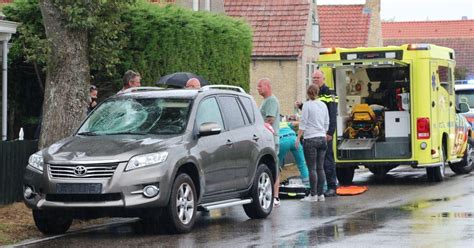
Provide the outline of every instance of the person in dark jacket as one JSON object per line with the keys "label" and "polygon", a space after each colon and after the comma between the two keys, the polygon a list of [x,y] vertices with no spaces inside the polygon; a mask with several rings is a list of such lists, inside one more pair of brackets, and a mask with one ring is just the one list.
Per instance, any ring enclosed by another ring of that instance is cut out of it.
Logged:
{"label": "person in dark jacket", "polygon": [[[337,123],[336,118],[337,114],[337,110],[338,98],[335,92],[328,87],[325,83],[325,78],[323,72],[319,70],[315,70],[312,75],[312,82],[319,86],[320,90],[319,94],[319,98],[322,102],[326,104],[329,114],[329,128],[326,134],[327,146],[324,165],[324,169],[326,176],[328,190],[323,194],[328,197],[336,196],[337,182],[333,148],[333,135],[334,135]],[[302,107],[302,102],[296,102],[297,107],[301,109]]]}
{"label": "person in dark jacket", "polygon": [[89,98],[90,96],[88,109],[87,111],[87,115],[88,114],[97,106],[98,102],[98,90],[96,86],[92,85],[90,87],[90,92]]}

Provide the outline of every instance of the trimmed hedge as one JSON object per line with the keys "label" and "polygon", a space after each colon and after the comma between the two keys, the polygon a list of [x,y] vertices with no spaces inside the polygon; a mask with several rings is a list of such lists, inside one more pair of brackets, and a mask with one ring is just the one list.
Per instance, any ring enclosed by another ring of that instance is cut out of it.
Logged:
{"label": "trimmed hedge", "polygon": [[143,3],[131,8],[123,17],[123,21],[129,24],[127,32],[129,42],[122,54],[122,68],[118,71],[125,71],[130,68],[142,72],[143,82],[147,85],[153,85],[160,77],[173,72],[186,71],[198,74],[209,80],[213,84],[227,84],[240,86],[249,91],[249,71],[252,41],[252,33],[249,25],[243,21],[233,19],[227,16],[205,12],[197,12],[173,6],[161,7],[157,5]]}
{"label": "trimmed hedge", "polygon": [[[104,23],[90,31],[90,59],[92,83],[99,87],[101,96],[113,94],[122,87],[122,76],[124,72],[130,69],[138,71],[142,74],[144,85],[153,85],[161,76],[180,71],[189,71],[202,76],[207,79],[213,84],[225,84],[238,85],[249,91],[249,69],[251,58],[252,35],[250,26],[244,21],[234,19],[221,14],[214,14],[207,12],[197,12],[171,5],[164,7],[141,0],[134,5],[121,9],[118,20]],[[13,46],[10,52],[9,59],[38,65],[40,72],[44,71],[49,51],[46,41],[38,0],[18,0],[4,8],[4,12],[9,19],[24,24],[19,27],[19,31],[12,39]],[[20,65],[16,68],[10,67],[11,71],[19,70],[25,72],[25,66]],[[34,75],[34,70],[29,69],[28,74]]]}

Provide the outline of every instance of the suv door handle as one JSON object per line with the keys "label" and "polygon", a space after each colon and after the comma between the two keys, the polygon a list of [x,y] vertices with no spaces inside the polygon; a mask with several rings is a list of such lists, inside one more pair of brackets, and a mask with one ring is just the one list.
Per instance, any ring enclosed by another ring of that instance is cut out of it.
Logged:
{"label": "suv door handle", "polygon": [[227,139],[226,145],[230,147],[231,145],[232,147],[233,143],[230,139],[228,141]]}
{"label": "suv door handle", "polygon": [[258,136],[254,134],[253,136],[253,140],[256,141],[260,140],[259,139],[259,137]]}

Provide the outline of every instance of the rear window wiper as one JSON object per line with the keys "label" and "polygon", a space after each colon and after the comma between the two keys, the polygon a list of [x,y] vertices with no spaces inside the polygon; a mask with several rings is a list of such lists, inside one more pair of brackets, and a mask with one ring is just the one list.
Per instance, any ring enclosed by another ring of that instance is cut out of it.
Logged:
{"label": "rear window wiper", "polygon": [[78,134],[76,135],[89,136],[96,136],[100,135],[95,132],[89,131],[85,132],[76,133]]}

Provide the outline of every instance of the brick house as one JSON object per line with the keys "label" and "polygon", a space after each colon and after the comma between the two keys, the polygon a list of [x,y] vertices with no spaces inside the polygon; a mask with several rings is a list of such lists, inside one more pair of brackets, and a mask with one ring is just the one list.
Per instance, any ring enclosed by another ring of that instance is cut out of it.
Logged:
{"label": "brick house", "polygon": [[474,20],[455,20],[451,21],[427,21],[405,22],[382,22],[383,40],[385,45],[398,45],[412,43],[429,43],[449,47],[455,50],[455,54],[456,66],[459,68],[464,68],[468,70],[467,79],[474,79]]}
{"label": "brick house", "polygon": [[295,100],[304,100],[307,85],[311,82],[311,72],[314,68],[313,62],[318,58],[319,36],[317,21],[316,5],[310,0],[224,0],[226,15],[238,18],[242,18],[249,22],[253,30],[253,41],[252,62],[250,68],[250,93],[260,105],[263,97],[259,96],[256,88],[258,79],[267,77],[272,81],[273,93],[280,100],[281,114],[291,114],[295,112],[294,105]]}
{"label": "brick house", "polygon": [[366,0],[366,4],[356,5],[319,5],[317,6],[320,25],[321,27],[321,47],[343,47],[347,48],[360,47],[383,46],[382,37],[380,11],[380,0]]}

